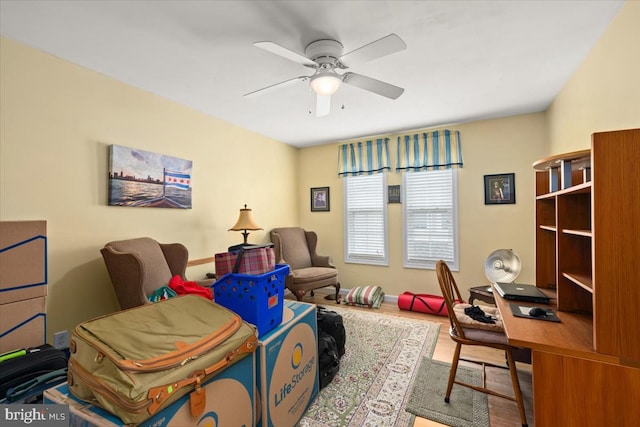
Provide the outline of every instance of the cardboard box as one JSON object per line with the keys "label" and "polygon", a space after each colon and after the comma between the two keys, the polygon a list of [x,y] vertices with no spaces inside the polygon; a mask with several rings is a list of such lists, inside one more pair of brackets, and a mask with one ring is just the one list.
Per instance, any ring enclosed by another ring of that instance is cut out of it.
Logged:
{"label": "cardboard box", "polygon": [[[142,423],[138,427],[227,426],[254,426],[256,421],[256,413],[254,405],[255,397],[255,380],[256,354],[252,353],[223,371],[208,381],[204,386],[207,401],[205,410],[199,417],[190,416],[189,399],[188,394]],[[69,425],[75,427],[123,427],[124,425],[119,418],[95,405],[77,399],[69,392],[67,382],[44,392],[44,404],[69,404],[70,416]]]}
{"label": "cardboard box", "polygon": [[6,304],[23,300],[46,296],[47,292],[47,256],[46,221],[1,221],[0,226],[0,304]]}
{"label": "cardboard box", "polygon": [[40,297],[31,299],[9,303],[0,305],[0,353],[8,352],[12,350],[42,345],[46,342],[46,297]]}
{"label": "cardboard box", "polygon": [[316,305],[288,300],[284,304],[283,320],[280,325],[259,339],[257,354],[258,360],[258,390],[260,394],[261,417],[257,425],[267,427],[282,427],[295,426],[317,395],[319,388],[317,346],[317,328]]}

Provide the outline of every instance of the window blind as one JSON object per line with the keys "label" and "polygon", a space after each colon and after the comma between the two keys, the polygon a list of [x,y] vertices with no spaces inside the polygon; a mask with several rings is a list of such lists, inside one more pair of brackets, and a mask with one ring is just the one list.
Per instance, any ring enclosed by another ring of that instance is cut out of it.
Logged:
{"label": "window blind", "polygon": [[385,194],[386,174],[375,174],[377,175],[346,176],[344,180],[345,230],[345,262],[384,265],[388,265],[386,223],[387,223]]}
{"label": "window blind", "polygon": [[447,262],[452,269],[458,268],[456,175],[453,169],[444,170],[404,173],[403,177],[404,255],[404,267],[423,268],[434,268],[437,261],[441,259]]}

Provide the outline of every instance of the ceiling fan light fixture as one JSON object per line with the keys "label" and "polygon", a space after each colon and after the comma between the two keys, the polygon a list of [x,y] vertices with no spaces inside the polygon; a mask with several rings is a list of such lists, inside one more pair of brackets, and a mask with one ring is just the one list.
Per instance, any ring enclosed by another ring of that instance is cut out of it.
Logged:
{"label": "ceiling fan light fixture", "polygon": [[334,94],[340,87],[341,81],[337,74],[333,73],[319,73],[311,77],[310,83],[311,87],[318,95],[325,96],[329,96]]}

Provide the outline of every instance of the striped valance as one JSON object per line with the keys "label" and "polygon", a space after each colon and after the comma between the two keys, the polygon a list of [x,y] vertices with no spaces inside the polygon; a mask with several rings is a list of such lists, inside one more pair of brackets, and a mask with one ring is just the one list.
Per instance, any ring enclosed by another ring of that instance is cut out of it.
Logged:
{"label": "striped valance", "polygon": [[339,175],[344,176],[369,175],[390,170],[388,138],[380,138],[375,141],[370,140],[363,142],[350,143],[339,146]]}
{"label": "striped valance", "polygon": [[459,131],[441,130],[443,131],[425,132],[409,135],[398,136],[396,172],[445,169],[462,167],[463,163]]}

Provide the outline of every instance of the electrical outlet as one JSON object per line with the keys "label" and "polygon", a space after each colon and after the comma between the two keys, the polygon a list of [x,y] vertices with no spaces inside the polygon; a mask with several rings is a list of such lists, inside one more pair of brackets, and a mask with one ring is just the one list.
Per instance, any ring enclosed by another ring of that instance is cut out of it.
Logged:
{"label": "electrical outlet", "polygon": [[60,331],[54,334],[54,341],[53,346],[57,349],[61,349],[68,348],[68,332],[69,331],[65,330],[64,331]]}

